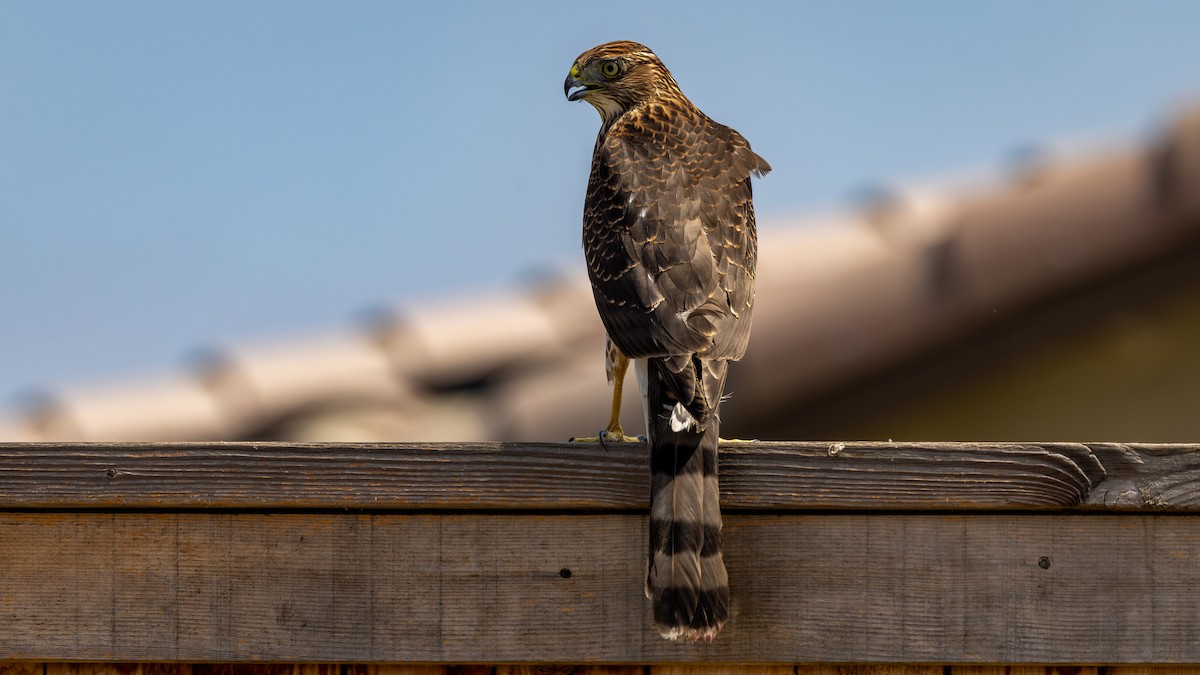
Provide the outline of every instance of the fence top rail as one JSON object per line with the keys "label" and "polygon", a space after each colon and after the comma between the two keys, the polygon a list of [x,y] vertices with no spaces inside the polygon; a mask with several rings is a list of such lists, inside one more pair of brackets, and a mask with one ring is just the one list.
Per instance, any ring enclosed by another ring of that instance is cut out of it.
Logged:
{"label": "fence top rail", "polygon": [[[227,509],[451,511],[522,510],[565,511],[594,510],[644,510],[649,478],[645,444],[503,443],[327,443],[206,442],[200,443],[0,443],[0,509]],[[756,442],[723,445],[720,470],[722,502],[729,511],[867,510],[1061,510],[1200,511],[1200,444],[1022,443]]]}

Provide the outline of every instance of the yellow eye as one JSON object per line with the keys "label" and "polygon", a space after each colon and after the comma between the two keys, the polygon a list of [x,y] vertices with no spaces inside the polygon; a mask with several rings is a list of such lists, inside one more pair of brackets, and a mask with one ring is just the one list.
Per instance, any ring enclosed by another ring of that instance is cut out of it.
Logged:
{"label": "yellow eye", "polygon": [[617,61],[613,60],[603,61],[600,67],[600,72],[607,78],[612,79],[620,75],[622,71],[621,64]]}

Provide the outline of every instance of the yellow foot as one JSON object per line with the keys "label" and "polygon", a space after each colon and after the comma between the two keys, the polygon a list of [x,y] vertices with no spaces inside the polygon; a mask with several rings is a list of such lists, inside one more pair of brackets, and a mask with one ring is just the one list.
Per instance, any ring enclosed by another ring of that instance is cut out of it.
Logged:
{"label": "yellow foot", "polygon": [[618,426],[614,429],[605,429],[599,432],[599,435],[595,437],[571,437],[568,442],[593,443],[624,443],[643,442],[647,439],[643,437],[625,435],[621,427]]}
{"label": "yellow foot", "polygon": [[758,442],[758,439],[731,439],[719,438],[719,444],[743,444],[754,443]]}

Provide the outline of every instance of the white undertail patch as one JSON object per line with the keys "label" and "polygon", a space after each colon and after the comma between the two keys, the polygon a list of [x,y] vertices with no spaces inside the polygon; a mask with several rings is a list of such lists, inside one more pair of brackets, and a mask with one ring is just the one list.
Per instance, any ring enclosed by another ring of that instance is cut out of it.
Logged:
{"label": "white undertail patch", "polygon": [[673,408],[670,423],[671,431],[678,432],[686,430],[693,429],[697,426],[697,422],[694,418],[681,403],[676,403]]}

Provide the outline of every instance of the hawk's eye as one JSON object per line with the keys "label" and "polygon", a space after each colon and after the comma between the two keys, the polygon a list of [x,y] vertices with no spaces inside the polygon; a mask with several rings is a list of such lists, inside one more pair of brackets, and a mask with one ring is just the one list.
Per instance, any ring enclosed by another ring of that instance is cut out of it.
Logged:
{"label": "hawk's eye", "polygon": [[621,65],[618,61],[612,60],[607,60],[602,63],[600,67],[601,73],[607,78],[612,79],[620,75],[622,71]]}

